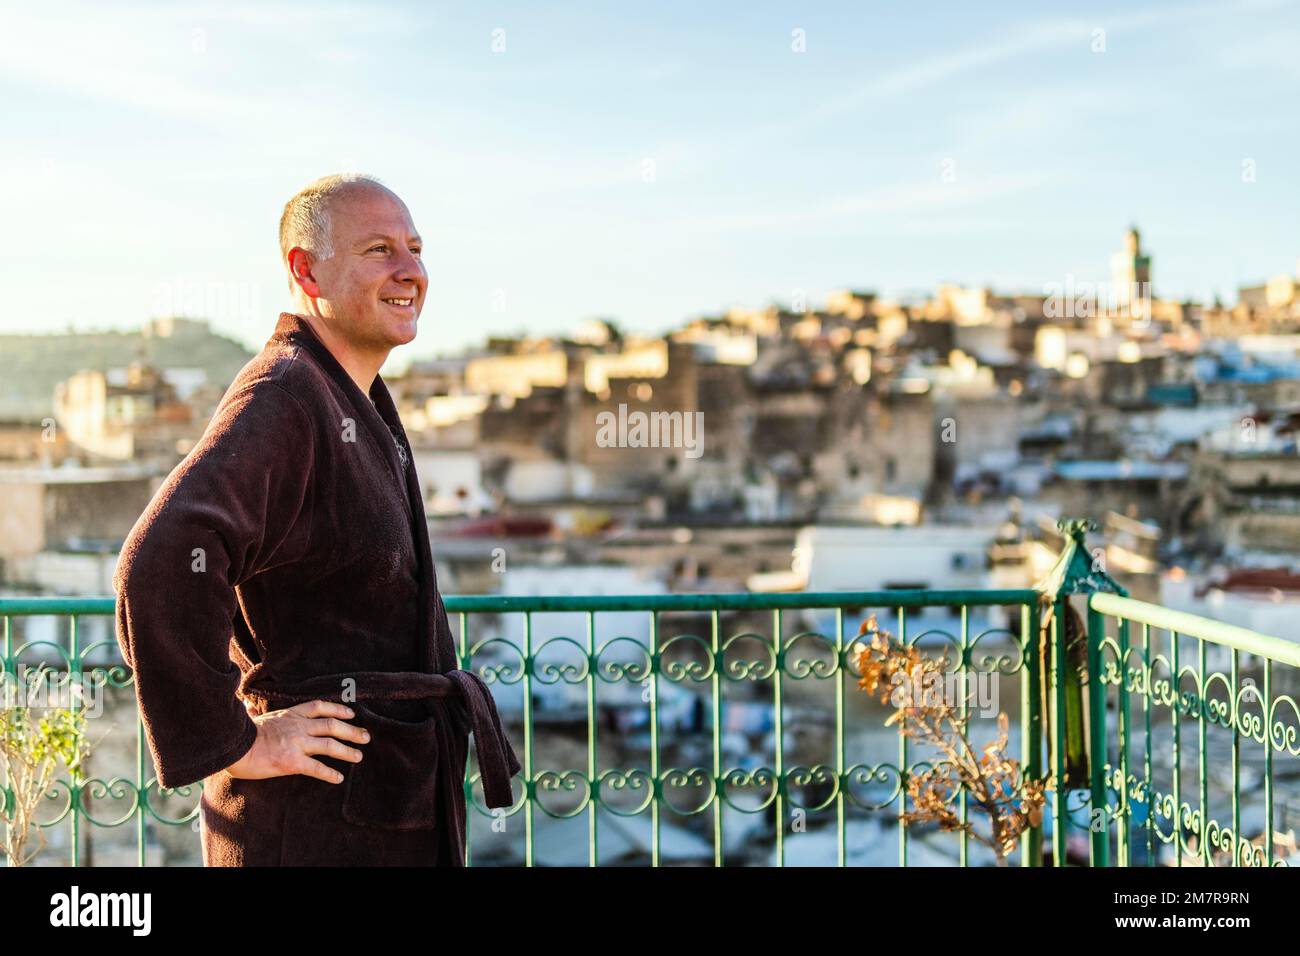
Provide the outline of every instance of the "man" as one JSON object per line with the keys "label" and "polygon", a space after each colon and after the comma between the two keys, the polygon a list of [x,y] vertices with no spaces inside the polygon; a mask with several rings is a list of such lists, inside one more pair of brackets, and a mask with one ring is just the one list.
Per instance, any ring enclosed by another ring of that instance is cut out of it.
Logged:
{"label": "man", "polygon": [[232,383],[200,442],[169,476],[130,532],[114,575],[118,643],[134,675],[139,705],[161,787],[177,787],[203,780],[199,829],[205,865],[464,865],[466,813],[463,780],[472,728],[488,807],[512,806],[511,777],[520,770],[489,693],[479,677],[460,669],[436,582],[419,486],[404,430],[379,370],[392,349],[413,340],[428,284],[419,238],[405,203],[370,176],[328,176],[305,188],[285,205],[279,239],[297,311],[281,314],[273,335]]}

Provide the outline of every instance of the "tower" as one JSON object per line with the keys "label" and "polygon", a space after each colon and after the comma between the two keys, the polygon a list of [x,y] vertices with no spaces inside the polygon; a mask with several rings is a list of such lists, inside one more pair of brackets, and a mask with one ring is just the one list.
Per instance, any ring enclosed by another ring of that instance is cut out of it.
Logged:
{"label": "tower", "polygon": [[1136,226],[1131,226],[1125,235],[1122,249],[1111,257],[1112,307],[1116,314],[1138,320],[1150,318],[1151,288],[1151,257],[1142,251],[1140,233]]}

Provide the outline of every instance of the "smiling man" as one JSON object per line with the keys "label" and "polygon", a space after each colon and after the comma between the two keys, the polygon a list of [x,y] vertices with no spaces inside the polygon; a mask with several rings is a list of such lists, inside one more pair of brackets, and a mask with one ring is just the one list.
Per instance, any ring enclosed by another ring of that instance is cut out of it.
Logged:
{"label": "smiling man", "polygon": [[394,347],[413,341],[428,285],[419,236],[405,203],[372,177],[326,176],[289,200],[280,222],[280,246],[297,310],[281,314],[273,336],[231,384],[201,441],[162,484],[123,547],[114,578],[118,643],[134,673],[138,702],[161,787],[177,787],[203,780],[200,829],[204,865],[464,865],[466,815],[463,780],[472,730],[488,808],[513,805],[510,778],[521,769],[487,688],[478,676],[460,669],[433,567],[420,489],[403,427],[379,370]]}

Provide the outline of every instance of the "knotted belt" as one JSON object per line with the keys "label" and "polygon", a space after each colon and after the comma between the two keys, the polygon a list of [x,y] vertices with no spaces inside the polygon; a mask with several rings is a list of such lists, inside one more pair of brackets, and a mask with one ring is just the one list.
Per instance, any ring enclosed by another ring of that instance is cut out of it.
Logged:
{"label": "knotted belt", "polygon": [[[439,762],[439,752],[445,743],[456,742],[462,769],[463,742],[472,729],[486,804],[490,808],[514,806],[511,778],[522,768],[502,727],[492,694],[477,674],[455,668],[442,674],[411,671],[363,671],[317,676],[289,685],[262,683],[241,687],[241,696],[263,705],[263,709],[278,709],[317,699],[343,703],[426,699],[432,703],[432,739],[427,740],[429,764]],[[448,741],[441,736],[447,731],[443,721],[450,716],[461,741]],[[457,785],[452,792],[462,798],[455,801],[459,826],[463,830],[463,789]],[[395,722],[381,718],[371,741]],[[402,733],[421,724],[400,724]],[[462,706],[445,706],[450,701]],[[346,689],[349,699],[342,699]]]}

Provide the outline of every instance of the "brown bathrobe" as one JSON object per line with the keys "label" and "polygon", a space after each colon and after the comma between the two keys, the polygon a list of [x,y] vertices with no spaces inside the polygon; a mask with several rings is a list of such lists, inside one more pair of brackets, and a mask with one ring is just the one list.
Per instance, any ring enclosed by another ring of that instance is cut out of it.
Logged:
{"label": "brown bathrobe", "polygon": [[[284,312],[263,351],[241,370],[197,446],[170,474],[126,539],[115,574],[117,640],[133,673],[146,735],[162,788],[202,782],[201,835],[204,865],[464,865],[466,817],[464,781],[470,730],[473,734],[488,808],[514,804],[510,778],[521,769],[486,686],[476,674],[460,670],[443,602],[438,592],[419,484],[402,425],[384,380],[376,375],[368,399],[303,319]],[[369,729],[370,743],[344,742],[365,755],[359,763],[320,754],[311,756],[345,775],[338,784],[299,774],[257,780],[237,779],[224,771],[254,744],[257,715],[315,698],[344,702],[357,714],[347,722]]]}

